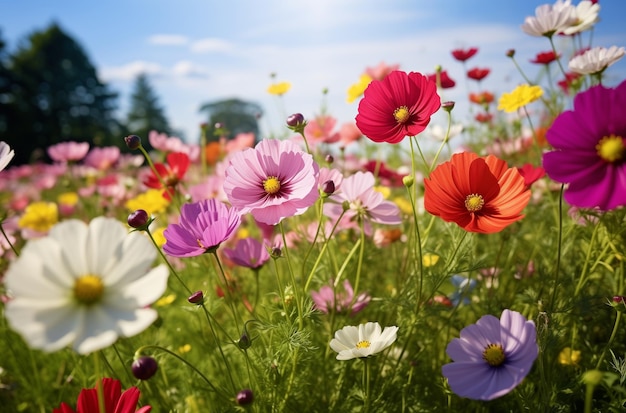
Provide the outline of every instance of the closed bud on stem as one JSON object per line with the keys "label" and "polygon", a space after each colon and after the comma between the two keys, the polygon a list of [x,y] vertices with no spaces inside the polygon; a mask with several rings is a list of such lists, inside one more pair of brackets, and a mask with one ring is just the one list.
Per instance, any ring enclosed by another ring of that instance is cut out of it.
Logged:
{"label": "closed bud on stem", "polygon": [[188,297],[188,302],[191,304],[201,305],[204,301],[203,291],[196,291]]}
{"label": "closed bud on stem", "polygon": [[325,161],[326,163],[331,164],[334,162],[334,157],[332,155],[328,154],[327,156],[326,154]]}
{"label": "closed bud on stem", "polygon": [[133,150],[138,149],[141,145],[141,139],[139,136],[135,135],[130,135],[124,138],[126,144],[129,149]]}
{"label": "closed bud on stem", "polygon": [[140,356],[134,360],[131,366],[132,373],[137,379],[142,380],[147,380],[154,376],[154,375],[158,369],[158,365],[156,361],[153,357],[147,356]]}
{"label": "closed bud on stem", "polygon": [[515,49],[510,49],[506,52],[506,56],[510,58],[513,58],[515,55]]}
{"label": "closed bud on stem", "polygon": [[304,117],[301,113],[296,113],[289,116],[286,121],[287,127],[297,133],[304,134],[304,129],[307,123]]}
{"label": "closed bud on stem", "polygon": [[142,209],[138,209],[130,214],[128,217],[127,222],[129,226],[135,229],[144,231],[148,229],[148,226],[151,224],[152,220],[146,211]]}
{"label": "closed bud on stem", "polygon": [[331,180],[327,180],[329,181],[324,182],[322,186],[322,190],[326,195],[330,195],[334,193],[336,189],[334,182]]}
{"label": "closed bud on stem", "polygon": [[445,101],[447,102],[443,102],[441,106],[445,111],[450,112],[452,111],[455,105],[455,102],[453,101]]}
{"label": "closed bud on stem", "polygon": [[236,397],[236,401],[238,405],[243,406],[248,405],[252,403],[254,399],[254,396],[252,390],[248,389],[244,389],[240,391],[239,391]]}
{"label": "closed bud on stem", "polygon": [[413,186],[415,180],[413,176],[411,175],[407,175],[402,178],[402,181],[405,187],[410,188]]}

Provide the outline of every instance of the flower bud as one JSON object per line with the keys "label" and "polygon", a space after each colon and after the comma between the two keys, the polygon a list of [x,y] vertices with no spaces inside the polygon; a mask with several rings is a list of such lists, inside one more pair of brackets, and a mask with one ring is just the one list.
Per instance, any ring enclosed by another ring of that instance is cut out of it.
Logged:
{"label": "flower bud", "polygon": [[288,128],[298,133],[303,134],[305,126],[308,124],[301,113],[296,113],[289,116],[286,121]]}
{"label": "flower bud", "polygon": [[506,52],[506,56],[510,58],[513,58],[515,54],[515,49],[510,49]]}
{"label": "flower bud", "polygon": [[407,175],[402,178],[402,181],[405,187],[410,188],[413,186],[415,180],[414,176],[410,175]]}
{"label": "flower bud", "polygon": [[325,161],[326,163],[331,164],[334,162],[334,157],[332,155],[328,154],[327,156],[326,154]]}
{"label": "flower bud", "polygon": [[142,209],[138,209],[130,214],[127,221],[128,225],[133,228],[140,230],[146,230],[151,221],[150,217],[146,211]]}
{"label": "flower bud", "polygon": [[591,370],[584,372],[581,379],[583,383],[589,386],[596,386],[600,384],[602,382],[603,378],[603,374],[601,371],[597,370],[593,369],[595,370]]}
{"label": "flower bud", "polygon": [[322,186],[322,190],[326,195],[330,195],[334,193],[336,189],[334,182],[332,180],[328,180],[324,182]]}
{"label": "flower bud", "polygon": [[248,335],[246,331],[244,331],[239,340],[237,343],[238,347],[243,350],[248,349],[252,345],[252,341],[250,337]]}
{"label": "flower bud", "polygon": [[129,149],[133,150],[138,149],[141,145],[141,139],[139,136],[135,135],[130,135],[124,138],[126,144]]}
{"label": "flower bud", "polygon": [[271,248],[269,252],[271,257],[275,259],[278,258],[280,258],[282,255],[282,250],[280,247],[276,246],[275,246]]}
{"label": "flower bud", "polygon": [[243,406],[248,405],[252,403],[254,399],[254,396],[252,390],[248,389],[244,389],[239,392],[238,393],[236,397],[236,401],[238,405]]}
{"label": "flower bud", "polygon": [[204,299],[203,292],[201,291],[196,291],[188,297],[188,302],[191,304],[195,304],[199,305],[203,303]]}
{"label": "flower bud", "polygon": [[140,380],[147,380],[151,378],[156,372],[158,368],[158,364],[154,358],[149,356],[141,356],[134,360],[131,366],[132,372],[135,377]]}
{"label": "flower bud", "polygon": [[441,106],[445,111],[450,112],[452,111],[455,105],[455,102],[451,101],[445,101],[447,102],[443,102]]}

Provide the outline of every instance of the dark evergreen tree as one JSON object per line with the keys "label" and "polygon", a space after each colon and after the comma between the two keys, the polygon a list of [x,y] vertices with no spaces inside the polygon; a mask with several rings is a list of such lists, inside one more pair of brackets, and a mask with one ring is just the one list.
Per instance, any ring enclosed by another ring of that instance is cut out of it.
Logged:
{"label": "dark evergreen tree", "polygon": [[0,136],[4,136],[5,131],[6,133],[8,119],[11,117],[11,103],[12,99],[11,92],[12,78],[11,73],[8,69],[8,54],[5,48],[6,44],[2,38],[0,33]]}
{"label": "dark evergreen tree", "polygon": [[147,138],[151,129],[161,133],[171,134],[172,132],[162,107],[160,106],[158,98],[150,84],[148,78],[145,74],[140,74],[136,79],[131,98],[131,103],[129,111],[127,115],[127,124],[128,134],[133,134],[142,137],[143,144],[146,149],[150,149],[149,143]]}
{"label": "dark evergreen tree", "polygon": [[109,90],[107,86],[98,79],[96,71],[81,46],[56,24],[52,24],[48,29],[32,33],[9,59],[9,67],[12,77],[12,85],[10,93],[10,107],[11,115],[4,131],[0,130],[0,139],[7,141],[15,150],[15,163],[23,163],[39,157],[43,157],[48,146],[63,141],[86,141],[96,145],[123,145],[120,126],[114,117],[117,95]]}
{"label": "dark evergreen tree", "polygon": [[252,132],[259,140],[259,131],[258,120],[262,114],[262,107],[256,103],[244,101],[239,99],[234,98],[203,104],[200,108],[200,112],[206,112],[207,116],[207,136],[210,140],[216,134],[216,125],[219,125],[218,134],[232,138],[239,133],[248,133]]}

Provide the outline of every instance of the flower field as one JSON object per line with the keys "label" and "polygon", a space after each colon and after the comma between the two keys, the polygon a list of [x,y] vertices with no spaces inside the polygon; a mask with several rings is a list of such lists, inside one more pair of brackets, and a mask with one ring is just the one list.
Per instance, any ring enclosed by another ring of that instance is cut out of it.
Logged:
{"label": "flower field", "polygon": [[[70,141],[48,147],[49,164],[12,165],[13,149],[0,142],[0,291],[2,302],[0,353],[0,410],[10,412],[108,413],[137,412],[620,412],[626,408],[626,332],[622,318],[626,310],[626,80],[608,87],[605,70],[625,55],[624,47],[588,44],[601,7],[595,1],[583,0],[574,5],[560,0],[537,8],[520,28],[550,50],[538,52],[533,62],[548,75],[536,81],[520,70],[518,87],[499,96],[480,87],[490,69],[466,69],[470,107],[468,118],[455,114],[455,102],[442,101],[445,89],[455,85],[443,69],[430,76],[389,64],[367,69],[348,90],[348,100],[359,106],[355,120],[342,125],[327,111],[309,118],[297,112],[285,119],[284,129],[269,138],[241,134],[232,139],[204,135],[197,145],[153,131],[149,136],[120,136],[129,152]],[[477,47],[450,51],[464,68],[480,51]],[[267,92],[280,96],[290,91],[288,82],[271,84]],[[515,49],[502,55],[518,68]]]}

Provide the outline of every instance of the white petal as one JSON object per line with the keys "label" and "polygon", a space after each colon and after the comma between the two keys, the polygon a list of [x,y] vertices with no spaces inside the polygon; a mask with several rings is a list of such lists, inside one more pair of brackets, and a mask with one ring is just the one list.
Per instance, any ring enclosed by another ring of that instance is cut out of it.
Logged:
{"label": "white petal", "polygon": [[120,253],[118,248],[120,244],[127,235],[127,231],[123,224],[115,219],[103,217],[97,217],[90,222],[85,247],[88,272],[105,277],[112,266],[116,264],[120,257],[115,255]]}
{"label": "white petal", "polygon": [[111,267],[107,269],[107,273],[103,275],[108,286],[115,286],[115,288],[125,285],[143,276],[155,261],[156,255],[156,251],[154,245],[143,235],[139,233],[132,233],[125,236],[123,242],[119,243],[116,255],[118,259]]}
{"label": "white petal", "polygon": [[60,223],[54,226],[49,233],[49,237],[53,238],[61,246],[60,258],[63,262],[68,270],[74,277],[87,274],[88,270],[85,258],[85,249],[88,230],[88,225],[79,220],[71,219]]}
{"label": "white petal", "polygon": [[163,264],[156,267],[142,277],[117,289],[112,289],[107,293],[106,304],[109,306],[121,309],[133,309],[150,305],[160,298],[167,288],[167,282],[169,274],[169,269]]}

